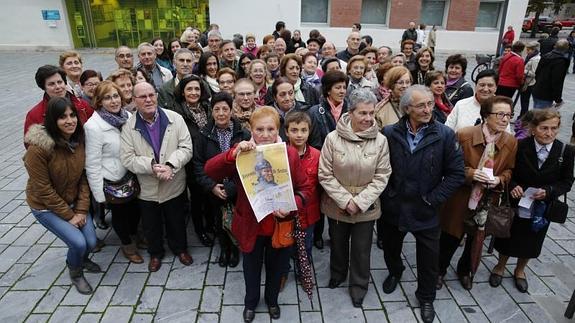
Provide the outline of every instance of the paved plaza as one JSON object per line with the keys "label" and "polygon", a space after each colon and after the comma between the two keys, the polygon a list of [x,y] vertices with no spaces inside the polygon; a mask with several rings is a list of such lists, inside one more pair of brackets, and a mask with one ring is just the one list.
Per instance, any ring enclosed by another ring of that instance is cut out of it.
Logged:
{"label": "paved plaza", "polygon": [[[205,248],[196,240],[191,223],[188,229],[190,252],[194,259],[193,265],[186,267],[168,253],[160,270],[151,274],[146,270],[149,257],[145,254],[145,263],[138,265],[128,263],[119,250],[120,241],[112,230],[96,232],[107,244],[100,253],[93,254],[92,259],[103,267],[104,273],[85,275],[95,289],[94,295],[81,295],[71,285],[65,265],[66,246],[36,221],[25,201],[26,172],[22,162],[24,147],[22,141],[23,122],[27,110],[40,100],[42,93],[35,84],[34,73],[40,65],[58,63],[58,52],[0,52],[0,103],[0,322],[152,322],[242,322],[244,286],[241,266],[225,269],[218,266],[219,247]],[[542,254],[539,259],[530,262],[526,272],[529,284],[529,294],[519,293],[512,283],[513,264],[509,265],[502,284],[499,288],[491,288],[488,283],[489,271],[496,262],[496,256],[485,252],[471,292],[464,290],[458,282],[453,268],[461,251],[457,253],[446,277],[446,286],[438,292],[435,304],[438,322],[562,322],[565,308],[575,286],[575,236],[574,193],[568,195],[572,209],[565,225],[551,224]],[[280,295],[281,322],[420,322],[418,303],[415,297],[416,281],[415,242],[409,234],[403,249],[407,269],[397,290],[389,295],[383,293],[381,285],[387,274],[382,252],[373,243],[371,257],[371,284],[362,309],[353,308],[345,283],[335,290],[327,288],[329,277],[329,246],[321,251],[313,248],[316,284],[312,305],[291,273],[285,289]],[[562,128],[559,138],[564,141],[569,139],[575,99],[575,76],[569,73],[565,84]],[[106,77],[115,67],[112,51],[84,51],[84,68],[99,70]],[[270,322],[263,299],[258,307],[255,322]],[[434,66],[443,69],[446,56],[441,54]],[[473,57],[469,56],[468,79],[475,64]]]}

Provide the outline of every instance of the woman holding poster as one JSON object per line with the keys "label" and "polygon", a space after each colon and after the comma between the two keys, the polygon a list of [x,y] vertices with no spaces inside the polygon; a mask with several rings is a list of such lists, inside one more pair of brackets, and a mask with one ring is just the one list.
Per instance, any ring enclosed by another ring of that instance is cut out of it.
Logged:
{"label": "woman holding poster", "polygon": [[[276,158],[279,154],[260,154],[258,147],[282,142],[279,136],[280,120],[275,108],[264,106],[254,111],[251,116],[250,121],[252,132],[252,139],[248,141],[242,141],[227,151],[220,154],[207,161],[205,168],[206,174],[214,180],[219,182],[225,178],[231,178],[237,186],[237,195],[235,211],[232,223],[232,232],[239,244],[239,248],[243,254],[243,268],[246,291],[244,302],[243,320],[250,323],[255,317],[255,310],[259,301],[262,263],[266,265],[265,299],[271,318],[277,320],[280,316],[280,309],[278,303],[278,297],[282,272],[287,265],[291,248],[273,248],[271,242],[275,221],[297,216],[297,212],[289,212],[280,207],[262,218],[256,217],[250,201],[253,195],[257,196],[257,174],[270,178],[269,170],[274,171],[273,180],[278,183],[278,189],[282,188],[282,182],[291,177],[290,188],[298,210],[302,209],[304,201],[309,197],[311,188],[301,167],[297,150],[292,147],[287,147],[287,164],[286,170],[278,166],[281,162],[280,158]],[[253,153],[254,157],[249,172],[241,177],[236,169],[236,159],[240,153]],[[248,176],[255,179],[255,181],[248,180]]]}
{"label": "woman holding poster", "polygon": [[354,307],[361,307],[368,288],[370,276],[370,256],[374,222],[381,216],[379,197],[387,185],[391,172],[388,143],[386,137],[380,133],[374,117],[377,99],[370,89],[361,88],[353,91],[349,97],[349,109],[338,121],[335,131],[328,134],[321,152],[318,175],[319,181],[325,191],[321,200],[321,210],[328,218],[331,241],[330,262],[330,279],[328,287],[334,289],[347,279],[349,267],[349,291]]}

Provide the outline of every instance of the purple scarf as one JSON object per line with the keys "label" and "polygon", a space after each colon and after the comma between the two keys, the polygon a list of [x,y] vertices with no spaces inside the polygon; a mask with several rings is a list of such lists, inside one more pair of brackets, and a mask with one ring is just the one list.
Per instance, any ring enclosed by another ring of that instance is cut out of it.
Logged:
{"label": "purple scarf", "polygon": [[118,114],[112,113],[103,108],[101,108],[97,110],[97,111],[100,117],[106,122],[120,130],[121,130],[122,126],[126,123],[129,117],[129,115],[127,111],[123,108],[121,108]]}

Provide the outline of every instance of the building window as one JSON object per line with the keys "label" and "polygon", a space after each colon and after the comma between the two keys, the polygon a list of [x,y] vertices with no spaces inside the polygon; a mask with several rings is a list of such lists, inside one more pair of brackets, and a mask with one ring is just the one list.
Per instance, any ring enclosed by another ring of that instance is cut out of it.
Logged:
{"label": "building window", "polygon": [[329,1],[327,0],[301,0],[301,23],[317,23],[326,24],[328,23]]}
{"label": "building window", "polygon": [[423,0],[421,7],[421,23],[429,26],[433,25],[440,26],[444,26],[445,17],[447,5],[446,4],[447,0]]}
{"label": "building window", "polygon": [[479,10],[476,23],[476,27],[481,28],[498,28],[500,19],[501,13],[503,9],[503,1],[481,1],[479,6]]}
{"label": "building window", "polygon": [[388,0],[362,0],[361,19],[361,24],[371,24],[386,25],[387,23]]}

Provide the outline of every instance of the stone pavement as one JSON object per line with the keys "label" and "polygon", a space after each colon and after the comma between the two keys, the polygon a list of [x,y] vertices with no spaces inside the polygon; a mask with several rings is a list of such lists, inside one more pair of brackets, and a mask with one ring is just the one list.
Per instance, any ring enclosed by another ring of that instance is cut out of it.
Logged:
{"label": "stone pavement", "polygon": [[[70,284],[65,265],[66,248],[63,243],[37,223],[26,204],[24,192],[27,176],[21,160],[23,155],[22,130],[25,112],[41,98],[42,93],[34,83],[34,74],[38,66],[49,63],[57,64],[58,52],[1,52],[0,57],[1,83],[0,131],[0,322],[148,322],[153,321],[178,322],[240,322],[243,305],[244,284],[240,265],[234,269],[222,269],[217,264],[218,246],[207,248],[201,246],[189,229],[190,251],[194,258],[194,265],[185,268],[170,254],[164,260],[160,271],[150,274],[145,265],[128,264],[119,251],[119,240],[113,231],[97,231],[98,236],[106,241],[107,247],[91,257],[106,271],[100,274],[87,274],[87,278],[96,289],[93,295],[80,295]],[[496,256],[485,253],[471,293],[462,289],[451,267],[447,276],[447,286],[438,292],[435,304],[438,322],[544,322],[563,321],[562,314],[575,286],[575,219],[572,211],[565,225],[551,224],[541,258],[530,262],[527,274],[531,292],[522,295],[514,288],[512,279],[513,265],[508,266],[501,288],[493,289],[488,284],[489,269],[496,263]],[[313,308],[302,289],[296,286],[292,273],[280,299],[283,322],[420,322],[418,303],[414,295],[416,283],[415,241],[408,235],[403,251],[407,269],[397,290],[388,296],[382,292],[381,285],[387,274],[382,251],[372,246],[372,281],[362,310],[352,307],[346,286],[333,290],[326,288],[329,278],[329,248],[314,251],[316,280],[318,286],[314,289]],[[565,86],[564,97],[566,104],[560,109],[564,118],[560,138],[568,141],[575,98],[575,76],[569,73]],[[84,67],[99,70],[106,76],[115,68],[111,51],[84,51]],[[255,322],[270,322],[262,299]],[[435,64],[439,69],[444,66],[445,56],[440,56]],[[569,193],[571,207],[575,206],[574,195]],[[471,56],[468,76],[475,64]],[[453,267],[461,251],[454,257]]]}

